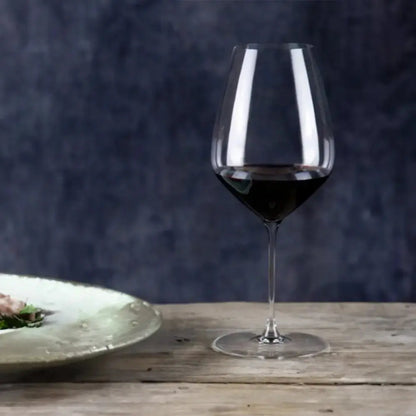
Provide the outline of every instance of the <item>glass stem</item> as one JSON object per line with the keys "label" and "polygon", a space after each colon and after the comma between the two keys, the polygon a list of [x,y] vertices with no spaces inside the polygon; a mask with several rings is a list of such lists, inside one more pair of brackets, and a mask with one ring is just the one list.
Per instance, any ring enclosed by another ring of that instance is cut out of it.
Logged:
{"label": "glass stem", "polygon": [[265,222],[268,234],[268,290],[269,312],[269,316],[267,320],[265,329],[262,335],[259,339],[261,343],[282,343],[285,339],[280,334],[277,328],[277,323],[275,317],[275,304],[276,282],[276,237],[280,222]]}

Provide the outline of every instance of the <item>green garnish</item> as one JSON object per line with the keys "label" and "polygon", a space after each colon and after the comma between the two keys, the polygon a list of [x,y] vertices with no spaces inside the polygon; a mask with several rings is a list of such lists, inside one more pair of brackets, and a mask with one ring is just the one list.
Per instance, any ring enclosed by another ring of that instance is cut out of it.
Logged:
{"label": "green garnish", "polygon": [[32,305],[26,305],[18,314],[10,315],[4,315],[0,314],[0,330],[7,329],[13,329],[25,327],[31,327],[29,328],[37,327],[41,326],[44,316],[42,310]]}
{"label": "green garnish", "polygon": [[38,307],[37,309],[35,306],[27,304],[19,313],[19,315],[25,314],[29,314],[36,313],[40,311]]}

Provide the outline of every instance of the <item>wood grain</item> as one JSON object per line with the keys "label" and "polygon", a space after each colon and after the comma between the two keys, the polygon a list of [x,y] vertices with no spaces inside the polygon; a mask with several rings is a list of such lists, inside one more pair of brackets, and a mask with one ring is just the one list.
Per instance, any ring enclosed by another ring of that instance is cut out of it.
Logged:
{"label": "wood grain", "polygon": [[282,330],[305,331],[324,337],[331,343],[331,352],[312,358],[281,361],[244,359],[237,359],[213,352],[210,348],[210,343],[216,336],[237,329],[261,328],[267,309],[265,304],[239,303],[214,304],[159,305],[165,320],[162,329],[150,339],[117,353],[86,362],[55,369],[0,375],[0,382],[129,382],[142,381],[165,382],[228,383],[322,384],[385,384],[412,385],[416,383],[416,304],[318,303],[279,304],[278,315]]}
{"label": "wood grain", "polygon": [[416,386],[291,386],[231,384],[146,383],[93,383],[84,385],[68,383],[59,383],[55,385],[30,384],[22,385],[2,385],[1,390],[0,415],[23,414],[27,416],[106,415],[142,415],[163,416],[228,415],[274,416],[283,415],[322,416],[326,415],[349,416],[367,416],[371,415],[384,416],[414,416],[416,412]]}

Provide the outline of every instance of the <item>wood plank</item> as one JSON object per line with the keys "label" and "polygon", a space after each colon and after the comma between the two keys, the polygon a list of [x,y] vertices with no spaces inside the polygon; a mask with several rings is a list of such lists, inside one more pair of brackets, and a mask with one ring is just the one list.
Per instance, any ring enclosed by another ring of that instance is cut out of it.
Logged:
{"label": "wood plank", "polygon": [[173,383],[109,383],[85,384],[60,383],[56,385],[41,384],[15,385],[5,385],[1,387],[0,415],[23,414],[27,416],[70,415],[147,415],[158,416],[231,415],[272,416],[285,415],[320,416],[327,415],[348,416],[352,415],[359,416],[377,415],[382,416],[414,416],[416,412],[416,386],[300,386],[203,384]]}
{"label": "wood plank", "polygon": [[281,361],[269,360],[237,359],[213,352],[210,348],[211,341],[217,336],[237,328],[244,329],[260,327],[267,310],[265,304],[243,303],[222,303],[214,304],[163,305],[159,307],[165,317],[162,329],[150,339],[120,352],[86,362],[63,367],[58,370],[43,370],[31,372],[0,374],[0,382],[64,381],[81,382],[114,381],[213,382],[270,383],[335,384],[374,383],[416,384],[416,304],[362,304],[316,303],[282,304],[278,307],[282,330],[306,331],[326,338],[331,344],[331,352],[312,358]]}

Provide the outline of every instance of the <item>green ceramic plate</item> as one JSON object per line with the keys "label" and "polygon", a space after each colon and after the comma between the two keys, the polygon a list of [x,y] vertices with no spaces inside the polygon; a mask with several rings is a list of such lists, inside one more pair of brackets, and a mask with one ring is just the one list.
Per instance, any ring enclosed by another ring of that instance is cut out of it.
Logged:
{"label": "green ceramic plate", "polygon": [[92,357],[122,348],[142,340],[157,331],[161,324],[161,314],[145,301],[116,291],[73,283],[34,277],[0,274],[0,292],[34,305],[48,312],[42,326],[38,328],[24,328],[8,330],[0,330],[0,369],[23,368],[56,365]]}

